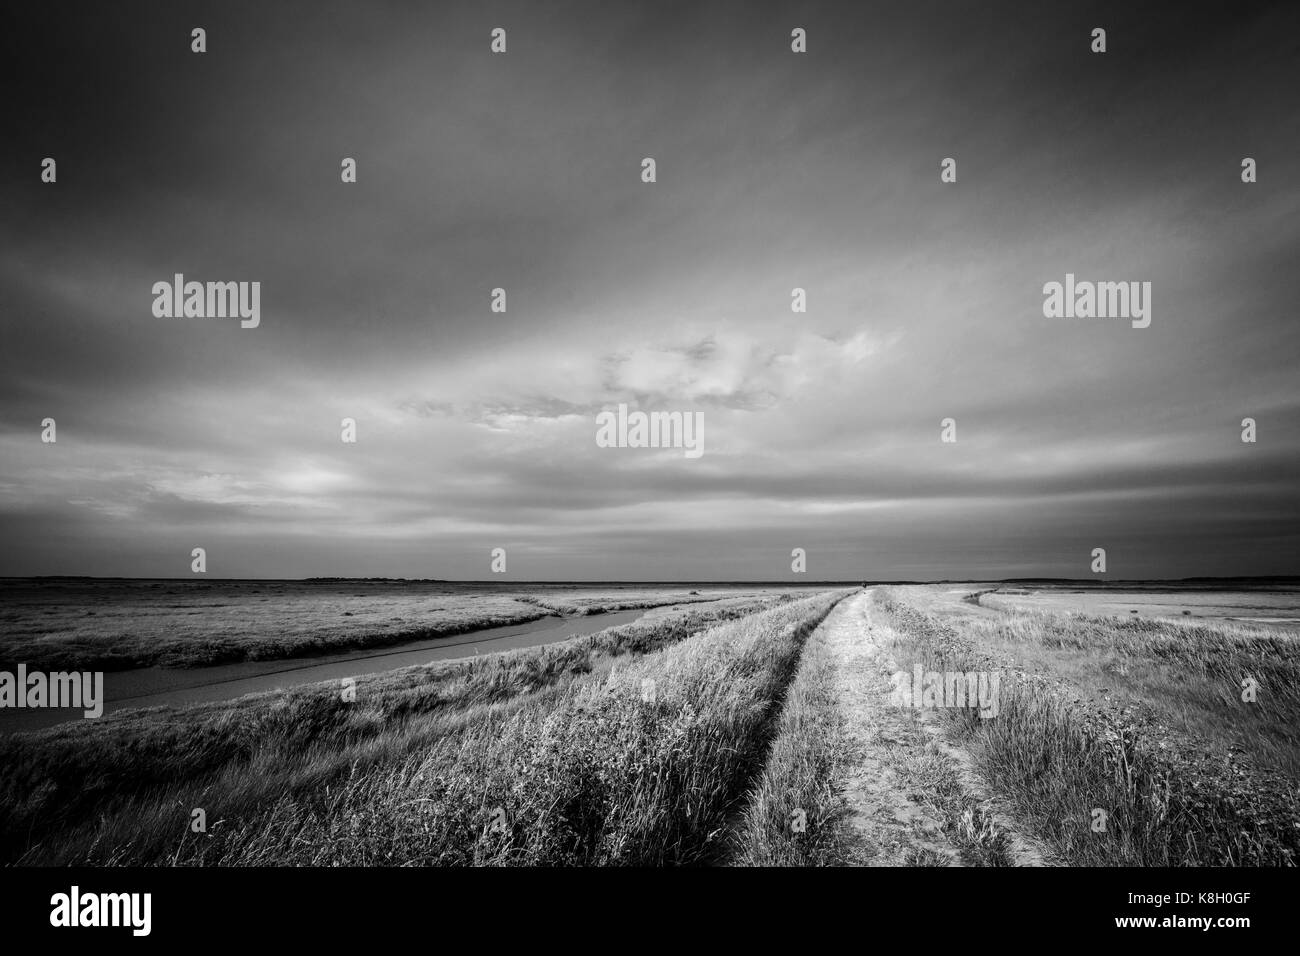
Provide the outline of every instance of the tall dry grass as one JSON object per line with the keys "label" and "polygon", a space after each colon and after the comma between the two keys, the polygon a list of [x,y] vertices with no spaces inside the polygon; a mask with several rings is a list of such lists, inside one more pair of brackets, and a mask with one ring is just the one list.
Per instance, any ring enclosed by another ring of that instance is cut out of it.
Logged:
{"label": "tall dry grass", "polygon": [[[1262,717],[1239,703],[1229,711],[1247,733],[1278,714],[1292,713],[1297,672],[1294,646],[1284,639],[1250,641],[1235,629],[1040,613],[1011,615],[1001,620],[940,619],[883,592],[877,597],[902,639],[898,659],[920,662],[926,670],[1002,670],[998,717],[984,721],[969,710],[942,711],[948,730],[972,752],[982,775],[1011,805],[1019,821],[1051,845],[1065,863],[1099,865],[1182,866],[1295,865],[1300,847],[1300,806],[1293,777],[1260,766],[1241,750],[1216,750],[1194,736],[1172,732],[1156,707],[1136,697],[1117,702],[1089,697],[1071,678],[1071,666],[1053,671],[1051,650],[1072,649],[1122,654],[1131,673],[1153,662],[1151,694],[1178,680],[1211,700],[1222,693],[1221,684],[1237,685],[1243,672],[1259,675],[1275,693],[1273,717]],[[1023,656],[997,651],[1015,643],[1044,650],[1027,669]]]}
{"label": "tall dry grass", "polygon": [[188,842],[177,854],[181,862],[247,865],[270,863],[331,865],[665,865],[709,862],[725,850],[729,821],[740,808],[751,779],[761,768],[775,717],[805,640],[842,595],[824,593],[723,624],[656,652],[619,661],[611,668],[505,710],[491,710],[407,757],[361,771],[325,789],[289,795],[255,815],[228,822],[217,835]]}
{"label": "tall dry grass", "polygon": [[799,669],[787,693],[766,763],[748,798],[743,819],[737,830],[731,864],[743,866],[813,866],[845,864],[848,858],[844,820],[845,804],[837,786],[846,756],[835,663],[825,641],[824,631],[818,631],[806,642]]}
{"label": "tall dry grass", "polygon": [[721,622],[735,620],[793,598],[773,595],[706,603],[556,644],[411,668],[358,680],[355,703],[345,702],[335,682],[189,708],[136,711],[0,739],[0,861],[32,863],[120,862],[167,862],[188,834],[191,809],[203,807],[219,833],[226,819],[242,818],[277,800],[320,791],[353,774],[421,752],[491,715],[498,718],[526,705],[540,706],[563,695],[572,683],[608,671],[616,660],[652,653]]}

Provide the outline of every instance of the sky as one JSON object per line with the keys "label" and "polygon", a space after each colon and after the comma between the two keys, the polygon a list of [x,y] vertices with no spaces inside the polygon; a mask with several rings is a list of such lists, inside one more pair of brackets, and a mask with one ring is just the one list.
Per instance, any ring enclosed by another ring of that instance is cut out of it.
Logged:
{"label": "sky", "polygon": [[[373,3],[27,4],[6,30],[0,214],[0,575],[190,576],[192,548],[205,549],[208,577],[374,576],[525,580],[894,580],[1092,577],[1093,548],[1105,548],[1108,578],[1299,574],[1300,274],[1300,35],[1286,4],[1178,5],[1174,16],[1149,4]],[[1044,285],[1070,273],[1082,280],[1151,282],[1151,323],[1043,316]],[[188,280],[260,282],[260,321],[155,316],[153,286],[178,272]],[[618,407],[702,414],[705,451],[598,446],[596,415]],[[1241,182],[1242,157],[1256,159],[1257,182]],[[507,572],[490,572],[492,549],[506,549]],[[1107,52],[1091,52],[1093,27],[1106,28]],[[191,52],[192,28],[206,29],[207,52]],[[356,159],[357,182],[341,182],[342,158]],[[807,53],[791,52],[793,28],[806,29]],[[506,53],[490,51],[494,27],[506,29]],[[43,158],[57,160],[57,181],[41,182]],[[341,441],[341,419],[356,420],[356,442]],[[807,573],[791,571],[793,548],[805,549]],[[506,312],[491,311],[492,289],[506,289]],[[792,289],[806,290],[807,312],[792,312]],[[1257,441],[1241,441],[1244,417],[1256,419]],[[956,159],[956,182],[941,182],[943,159]],[[656,182],[642,182],[643,158],[656,160]],[[941,442],[942,419],[954,419],[956,442]],[[42,442],[43,419],[56,420],[56,442]]]}

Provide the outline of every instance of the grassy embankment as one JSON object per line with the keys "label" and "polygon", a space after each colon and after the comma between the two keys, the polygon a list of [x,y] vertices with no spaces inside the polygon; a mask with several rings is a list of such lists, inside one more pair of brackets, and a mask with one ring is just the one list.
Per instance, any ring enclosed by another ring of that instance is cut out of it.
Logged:
{"label": "grassy embankment", "polygon": [[[75,725],[0,742],[0,761],[9,769],[0,792],[4,859],[38,863],[260,863],[687,862],[704,857],[765,746],[764,729],[794,666],[802,641],[837,597],[818,596],[791,603],[788,598],[733,598],[550,646],[407,670],[358,682],[356,703],[343,703],[336,684],[248,698],[236,705],[122,715],[95,726]],[[207,813],[208,833],[190,832],[191,809]],[[655,680],[654,702],[641,700],[645,679]],[[499,805],[505,826],[490,826]]]}
{"label": "grassy embankment", "polygon": [[762,763],[774,718],[804,641],[841,595],[829,594],[810,597],[715,627],[655,652],[618,661],[613,668],[512,708],[489,712],[406,757],[349,777],[329,790],[284,799],[227,829],[218,839],[188,842],[181,858],[198,862],[247,865],[273,862],[316,865],[345,864],[669,865],[708,862],[724,851],[729,820],[743,803],[745,790]]}
{"label": "grassy embankment", "polygon": [[[1015,816],[1067,863],[1105,865],[1294,865],[1300,845],[1300,805],[1295,788],[1296,729],[1300,720],[1300,648],[1293,637],[1250,628],[1035,612],[1003,614],[996,618],[941,617],[921,611],[893,595],[880,600],[900,637],[896,658],[935,671],[1002,670],[999,714],[983,721],[968,710],[940,710],[946,732],[974,755],[978,771],[1010,806]],[[1244,679],[1257,682],[1256,701],[1242,701]]]}
{"label": "grassy embankment", "polygon": [[844,864],[848,859],[843,823],[844,803],[838,787],[840,771],[846,756],[835,663],[827,647],[824,631],[818,631],[806,641],[799,667],[785,697],[765,766],[754,784],[734,840],[733,866],[811,866]]}

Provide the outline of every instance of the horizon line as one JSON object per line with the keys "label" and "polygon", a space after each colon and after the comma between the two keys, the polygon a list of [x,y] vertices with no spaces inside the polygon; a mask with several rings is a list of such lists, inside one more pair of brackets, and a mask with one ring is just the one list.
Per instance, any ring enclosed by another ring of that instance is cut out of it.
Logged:
{"label": "horizon line", "polygon": [[1218,575],[1171,578],[1117,578],[1019,577],[996,579],[968,578],[918,579],[825,579],[805,581],[768,579],[508,579],[458,579],[375,576],[318,576],[277,578],[259,577],[200,577],[195,575],[183,577],[71,575],[0,575],[0,581],[156,581],[205,583],[228,582],[277,582],[292,583],[350,581],[462,584],[588,584],[623,585],[631,584],[688,585],[850,586],[875,585],[1062,583],[1103,585],[1129,583],[1170,583],[1212,581],[1300,582],[1300,574],[1292,575]]}

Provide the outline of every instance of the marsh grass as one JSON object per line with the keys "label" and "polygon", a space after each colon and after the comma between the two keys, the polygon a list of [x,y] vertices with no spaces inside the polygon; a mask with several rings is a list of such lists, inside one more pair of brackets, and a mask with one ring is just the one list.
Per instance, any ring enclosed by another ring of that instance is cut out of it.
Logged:
{"label": "marsh grass", "polygon": [[187,835],[191,809],[202,806],[213,823],[254,813],[266,803],[326,790],[345,777],[416,754],[491,717],[498,720],[523,707],[546,707],[582,678],[607,672],[616,660],[653,653],[709,627],[790,602],[791,595],[769,595],[696,605],[555,644],[417,667],[358,679],[355,703],[344,702],[336,681],[191,708],[128,711],[94,722],[78,722],[35,733],[0,737],[0,861],[32,863],[105,862],[167,862]]}
{"label": "marsh grass", "polygon": [[[1300,637],[1286,632],[1226,623],[1210,625],[1172,620],[1033,611],[1006,614],[996,619],[971,621],[962,631],[970,640],[991,653],[1013,655],[1022,666],[1037,667],[1063,678],[1091,695],[1148,708],[1174,730],[1222,752],[1241,750],[1260,768],[1300,777]],[[1254,701],[1242,700],[1245,679],[1255,682]]]}
{"label": "marsh grass", "polygon": [[698,596],[676,589],[588,588],[534,588],[517,592],[470,585],[411,583],[213,582],[73,582],[63,585],[0,581],[0,668],[11,669],[20,662],[32,670],[119,670],[152,666],[189,668],[244,661],[273,660],[371,648],[458,635],[487,628],[527,623],[556,615],[586,615],[756,595],[718,591]]}
{"label": "marsh grass", "polygon": [[[273,863],[324,865],[660,865],[702,863],[717,859],[724,845],[728,819],[737,812],[753,777],[761,767],[784,691],[795,670],[803,643],[841,595],[823,593],[725,623],[659,650],[619,659],[611,667],[503,708],[491,708],[427,745],[320,788],[288,795],[253,814],[226,821],[218,833],[179,848],[179,862],[246,865]],[[645,698],[646,681],[654,681],[653,698]]]}
{"label": "marsh grass", "polygon": [[[1239,740],[1246,742],[1272,723],[1294,721],[1295,647],[1289,638],[1242,633],[1241,629],[1158,621],[1045,614],[1014,614],[998,620],[940,619],[883,592],[876,597],[901,636],[900,655],[922,663],[927,670],[1002,670],[998,717],[986,721],[965,710],[941,711],[948,732],[973,753],[979,773],[1009,802],[1018,820],[1051,845],[1065,863],[1100,865],[1294,865],[1300,845],[1300,806],[1292,776],[1263,766],[1242,748],[1220,749],[1200,736],[1170,730],[1166,695],[1211,712],[1216,706]],[[1132,695],[1119,700],[1091,698],[1077,683],[1081,675],[1114,658],[1121,660]],[[1239,700],[1231,705],[1222,687],[1237,687],[1243,673],[1255,674],[1274,693],[1270,710],[1261,715]],[[1098,810],[1105,814],[1105,829],[1094,828]],[[1064,667],[1052,666],[1063,652]]]}
{"label": "marsh grass", "polygon": [[737,829],[731,864],[745,866],[812,866],[844,864],[849,859],[844,820],[845,804],[836,786],[846,756],[835,663],[825,641],[824,631],[818,631],[806,642],[800,666],[786,694],[774,738],[763,769],[749,795],[742,822]]}

